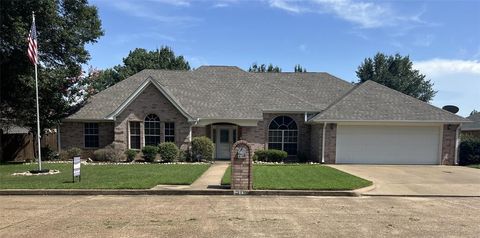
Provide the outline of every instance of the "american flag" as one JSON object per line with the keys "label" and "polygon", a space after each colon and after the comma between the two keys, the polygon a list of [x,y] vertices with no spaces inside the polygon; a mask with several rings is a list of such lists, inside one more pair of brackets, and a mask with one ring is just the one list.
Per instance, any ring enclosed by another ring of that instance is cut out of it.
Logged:
{"label": "american flag", "polygon": [[33,17],[33,20],[30,32],[28,38],[28,56],[30,60],[34,65],[38,63],[38,59],[37,42],[37,34],[35,24],[35,20]]}

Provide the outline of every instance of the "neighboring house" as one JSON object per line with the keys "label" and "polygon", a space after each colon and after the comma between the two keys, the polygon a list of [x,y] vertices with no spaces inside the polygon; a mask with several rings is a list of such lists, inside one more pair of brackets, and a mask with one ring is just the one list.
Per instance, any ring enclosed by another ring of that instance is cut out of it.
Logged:
{"label": "neighboring house", "polygon": [[468,122],[464,124],[462,124],[461,128],[461,132],[462,136],[472,137],[480,139],[480,112],[477,112],[472,114],[466,118],[473,122]]}
{"label": "neighboring house", "polygon": [[313,161],[329,163],[421,164],[456,164],[457,139],[459,125],[468,120],[371,81],[356,86],[326,73],[248,73],[237,67],[223,66],[202,66],[195,71],[143,70],[90,98],[84,107],[63,121],[60,132],[61,148],[78,147],[90,152],[114,142],[122,148],[140,149],[146,145],[154,145],[166,141],[172,141],[182,148],[187,148],[192,137],[207,136],[215,143],[215,158],[228,160],[232,144],[241,139],[248,141],[254,149],[269,148],[285,150],[291,156],[305,156]]}

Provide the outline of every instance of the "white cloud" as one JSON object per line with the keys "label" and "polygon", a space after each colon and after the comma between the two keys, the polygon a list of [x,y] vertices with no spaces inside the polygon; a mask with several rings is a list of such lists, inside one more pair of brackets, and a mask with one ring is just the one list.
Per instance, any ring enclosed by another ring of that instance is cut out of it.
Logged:
{"label": "white cloud", "polygon": [[459,115],[467,116],[473,109],[480,110],[480,61],[476,60],[435,59],[414,62],[414,68],[418,69],[423,74],[434,83],[434,87],[438,92],[432,103],[439,107],[449,104],[457,105],[460,109]]}
{"label": "white cloud", "polygon": [[166,35],[154,32],[146,32],[142,33],[138,33],[124,34],[116,35],[112,41],[114,44],[118,45],[122,45],[126,43],[138,40],[145,39],[150,39],[154,41],[158,41],[160,42],[161,40],[166,41],[174,42],[175,38],[171,36]]}
{"label": "white cloud", "polygon": [[305,44],[300,44],[298,47],[299,50],[303,52],[305,52],[307,49],[307,45]]}
{"label": "white cloud", "polygon": [[391,9],[389,5],[376,2],[366,1],[340,0],[314,0],[310,1],[288,0],[270,0],[268,4],[272,7],[277,8],[290,12],[295,13],[314,12],[322,14],[331,14],[339,18],[357,25],[363,28],[376,28],[386,26],[392,26],[397,25],[403,22],[410,22],[418,24],[426,23],[420,19],[422,12],[413,16],[406,16],[400,15]]}

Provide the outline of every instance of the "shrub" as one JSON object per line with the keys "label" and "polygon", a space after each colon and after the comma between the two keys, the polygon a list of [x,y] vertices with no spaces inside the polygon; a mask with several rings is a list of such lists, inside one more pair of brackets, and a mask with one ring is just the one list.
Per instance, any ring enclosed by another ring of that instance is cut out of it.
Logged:
{"label": "shrub", "polygon": [[196,137],[192,139],[191,152],[192,160],[198,160],[196,161],[203,160],[211,161],[213,160],[213,156],[214,146],[212,141],[208,138],[204,136],[200,137]]}
{"label": "shrub", "polygon": [[179,149],[174,142],[164,142],[159,145],[158,152],[162,160],[166,162],[173,162],[178,160],[179,154]]}
{"label": "shrub", "polygon": [[48,146],[44,147],[42,147],[41,150],[42,160],[46,161],[51,160],[58,160],[59,158],[59,154],[54,151]]}
{"label": "shrub", "polygon": [[471,138],[467,138],[460,143],[459,150],[459,164],[461,165],[480,164],[480,139]]}
{"label": "shrub", "polygon": [[259,161],[268,162],[283,162],[284,159],[288,156],[287,152],[279,150],[274,149],[270,149],[268,150],[259,150],[255,151],[254,155],[254,159]]}
{"label": "shrub", "polygon": [[132,162],[135,158],[138,152],[136,150],[128,149],[130,150],[126,150],[125,153],[126,157],[128,162]]}
{"label": "shrub", "polygon": [[191,158],[189,150],[180,150],[179,152],[178,161],[181,162],[187,162],[191,161]]}
{"label": "shrub", "polygon": [[121,161],[125,159],[125,156],[120,149],[115,149],[113,145],[111,145],[107,146],[107,147],[100,149],[94,151],[93,157],[92,159],[96,161],[109,162],[117,162]]}
{"label": "shrub", "polygon": [[142,148],[143,158],[144,156],[145,161],[149,162],[153,162],[155,159],[156,155],[158,152],[158,147],[154,146],[146,146]]}
{"label": "shrub", "polygon": [[81,156],[82,152],[82,150],[76,147],[72,147],[66,150],[63,150],[60,154],[60,159],[65,161],[72,160],[74,156]]}

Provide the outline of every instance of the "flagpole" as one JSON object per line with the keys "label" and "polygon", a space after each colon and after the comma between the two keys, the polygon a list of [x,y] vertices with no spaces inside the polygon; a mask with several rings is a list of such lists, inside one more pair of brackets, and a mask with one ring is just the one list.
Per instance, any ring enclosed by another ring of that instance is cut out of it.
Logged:
{"label": "flagpole", "polygon": [[[36,101],[37,121],[37,139],[38,159],[38,163],[39,171],[43,170],[42,169],[41,152],[41,143],[40,124],[39,105],[38,86],[38,82],[37,63],[38,65],[37,59],[34,65],[35,67],[35,75],[36,95]],[[32,12],[33,20],[33,24],[35,24],[35,17],[34,12]]]}

